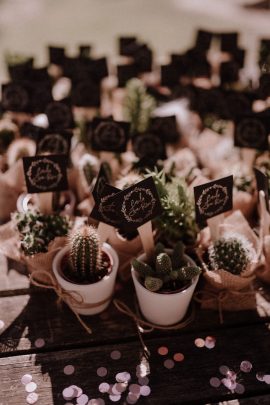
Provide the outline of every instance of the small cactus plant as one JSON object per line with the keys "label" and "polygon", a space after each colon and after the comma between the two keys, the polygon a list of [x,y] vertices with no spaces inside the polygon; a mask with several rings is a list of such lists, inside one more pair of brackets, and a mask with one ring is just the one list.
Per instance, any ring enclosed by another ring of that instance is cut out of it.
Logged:
{"label": "small cactus plant", "polygon": [[87,225],[84,225],[70,236],[70,259],[72,278],[80,282],[94,283],[98,281],[107,274],[108,268],[110,264],[106,259],[102,251],[102,248],[99,236],[95,228]]}
{"label": "small cactus plant", "polygon": [[139,275],[144,281],[144,286],[149,290],[153,292],[164,291],[164,292],[171,291],[175,291],[183,287],[196,276],[200,274],[201,270],[199,267],[188,264],[184,254],[184,245],[180,242],[175,245],[175,246],[171,256],[166,252],[164,247],[160,242],[156,246],[154,258],[154,263],[152,266],[137,259],[133,259],[132,264],[133,268],[137,271]]}
{"label": "small cactus plant", "polygon": [[235,275],[240,275],[245,271],[247,267],[251,262],[254,249],[248,240],[241,235],[232,235],[228,234],[230,235],[225,235],[214,242],[209,248],[209,256],[211,267],[215,270],[221,269],[229,272]]}

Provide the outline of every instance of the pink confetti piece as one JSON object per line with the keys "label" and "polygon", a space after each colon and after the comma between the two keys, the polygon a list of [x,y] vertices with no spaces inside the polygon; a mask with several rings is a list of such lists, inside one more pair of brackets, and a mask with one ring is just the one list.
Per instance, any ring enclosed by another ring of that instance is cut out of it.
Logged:
{"label": "pink confetti piece", "polygon": [[35,340],[34,344],[36,348],[41,348],[45,346],[45,340],[41,338],[39,338]]}
{"label": "pink confetti piece", "polygon": [[205,340],[205,347],[208,349],[212,349],[214,348],[216,343],[216,339],[215,338],[211,336],[207,336]]}
{"label": "pink confetti piece", "polygon": [[242,361],[240,365],[240,370],[245,373],[249,373],[252,369],[252,363],[248,361]]}
{"label": "pink confetti piece", "polygon": [[99,367],[97,370],[97,375],[100,377],[104,377],[106,376],[108,371],[107,372],[107,368],[103,367]]}
{"label": "pink confetti piece", "polygon": [[222,375],[227,375],[227,374],[229,370],[229,368],[227,366],[223,365],[219,367],[219,370]]}
{"label": "pink confetti piece", "polygon": [[146,377],[139,377],[138,379],[138,383],[143,386],[144,385],[148,385],[149,383],[149,378],[145,376]]}
{"label": "pink confetti piece", "polygon": [[75,367],[72,365],[68,365],[64,367],[63,371],[65,375],[72,375],[74,372],[75,371]]}
{"label": "pink confetti piece", "polygon": [[88,403],[89,398],[88,397],[86,394],[82,394],[81,396],[77,398],[77,405],[87,405]]}
{"label": "pink confetti piece", "polygon": [[256,375],[257,380],[263,382],[264,380],[265,374],[261,372],[258,372]]}
{"label": "pink confetti piece", "polygon": [[203,348],[205,346],[205,342],[204,339],[200,338],[196,338],[194,342],[195,346],[199,348]]}
{"label": "pink confetti piece", "polygon": [[166,346],[162,346],[158,348],[158,354],[159,354],[163,356],[167,355],[169,351],[167,347]]}
{"label": "pink confetti piece", "polygon": [[131,384],[129,387],[129,391],[134,394],[136,395],[140,394],[140,387],[141,389],[140,385],[136,384]]}
{"label": "pink confetti piece", "polygon": [[109,395],[110,400],[113,402],[117,402],[121,399],[121,395]]}
{"label": "pink confetti piece", "polygon": [[235,390],[236,393],[241,395],[242,394],[245,392],[245,387],[241,384],[237,384]]}
{"label": "pink confetti piece", "polygon": [[220,387],[221,383],[220,379],[216,377],[212,377],[210,380],[210,385],[215,388],[216,388]]}
{"label": "pink confetti piece", "polygon": [[70,400],[74,398],[75,396],[75,392],[73,388],[72,387],[69,387],[65,388],[62,392],[63,398],[66,400]]}
{"label": "pink confetti piece", "polygon": [[31,393],[28,395],[27,395],[26,399],[27,403],[31,405],[35,404],[38,401],[39,395],[36,393],[33,392]]}
{"label": "pink confetti piece", "polygon": [[175,365],[174,361],[170,359],[166,359],[168,360],[165,360],[163,364],[164,364],[164,367],[168,369],[172,369]]}
{"label": "pink confetti piece", "polygon": [[29,393],[30,393],[34,392],[37,388],[37,384],[33,382],[29,382],[29,383],[25,385],[25,391]]}
{"label": "pink confetti piece", "polygon": [[101,393],[105,393],[109,392],[110,386],[108,383],[104,382],[99,385],[99,390]]}
{"label": "pink confetti piece", "polygon": [[266,376],[265,374],[263,380],[266,384],[270,384],[270,375],[266,374]]}
{"label": "pink confetti piece", "polygon": [[112,351],[110,357],[114,360],[119,360],[121,357],[121,352],[117,350],[113,350],[115,351]]}
{"label": "pink confetti piece", "polygon": [[184,359],[184,355],[181,353],[175,353],[173,357],[174,361],[178,362],[182,362]]}
{"label": "pink confetti piece", "polygon": [[126,382],[130,381],[131,377],[130,373],[129,373],[125,371],[123,372],[121,372],[115,375],[117,376],[115,377],[117,382]]}
{"label": "pink confetti piece", "polygon": [[21,383],[24,385],[26,385],[32,381],[32,375],[28,374],[24,374],[26,375],[23,375],[21,379]]}
{"label": "pink confetti piece", "polygon": [[140,394],[143,396],[149,396],[151,392],[151,390],[149,386],[145,385],[144,385],[140,387]]}

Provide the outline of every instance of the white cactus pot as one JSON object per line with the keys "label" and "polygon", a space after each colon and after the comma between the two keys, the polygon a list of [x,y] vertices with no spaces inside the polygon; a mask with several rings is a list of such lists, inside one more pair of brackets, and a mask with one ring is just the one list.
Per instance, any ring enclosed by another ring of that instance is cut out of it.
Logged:
{"label": "white cactus pot", "polygon": [[[140,282],[138,274],[132,266],[131,272],[140,308],[142,313],[147,320],[157,325],[163,326],[167,326],[175,324],[183,319],[186,314],[189,305],[200,275],[193,278],[190,285],[178,292],[173,293],[161,293],[149,291]],[[196,266],[195,262],[189,257],[185,255],[186,261],[192,265]],[[143,254],[137,259],[144,262],[147,256]]]}
{"label": "white cactus pot", "polygon": [[82,305],[80,302],[79,304],[69,301],[69,305],[78,313],[84,315],[92,315],[100,313],[107,308],[110,303],[113,293],[119,262],[118,256],[115,250],[108,244],[104,242],[102,250],[109,256],[111,263],[111,269],[110,273],[97,282],[90,284],[76,284],[64,277],[62,269],[62,261],[69,252],[69,246],[65,247],[57,253],[53,261],[53,272],[57,280],[57,281],[64,291],[70,293],[71,296],[80,301],[82,300]]}

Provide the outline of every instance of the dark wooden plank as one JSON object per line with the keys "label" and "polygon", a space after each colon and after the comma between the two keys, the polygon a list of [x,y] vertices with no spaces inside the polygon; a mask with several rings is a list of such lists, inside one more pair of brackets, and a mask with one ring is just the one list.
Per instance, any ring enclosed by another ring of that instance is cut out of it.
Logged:
{"label": "dark wooden plank", "polygon": [[[266,325],[257,325],[252,328],[236,328],[220,331],[209,330],[209,334],[214,334],[217,340],[215,348],[211,350],[197,348],[193,343],[198,334],[192,333],[171,338],[153,339],[147,343],[151,353],[149,383],[152,391],[150,396],[146,398],[140,398],[139,404],[161,405],[166,404],[205,404],[231,400],[237,398],[237,394],[232,394],[223,386],[217,389],[211,387],[209,383],[210,378],[215,376],[220,377],[219,369],[220,365],[226,365],[238,372],[241,361],[248,360],[252,362],[253,366],[251,373],[238,376],[246,390],[242,398],[269,395],[269,386],[256,380],[256,372],[260,371],[269,372],[269,360],[270,332]],[[136,366],[140,363],[141,355],[141,345],[136,342],[130,343],[88,348],[10,357],[0,359],[0,366],[1,394],[5,405],[12,405],[25,403],[26,393],[20,381],[23,374],[28,373],[33,374],[33,379],[38,385],[39,405],[61,405],[65,403],[61,394],[63,389],[72,384],[79,385],[90,398],[102,397],[110,404],[107,394],[99,394],[98,389],[99,384],[104,381],[114,384],[116,372],[129,371],[132,377],[132,383],[136,382]],[[164,367],[163,363],[166,358],[171,358],[177,352],[182,352],[186,358],[180,363],[176,363],[174,368],[169,370]],[[68,363],[75,366],[75,373],[71,376],[64,375],[63,369]],[[109,374],[103,378],[97,376],[96,371],[99,366],[106,366]],[[169,352],[168,356],[164,357],[157,354],[157,349],[162,345],[168,346]],[[112,350],[119,350],[123,356],[118,360],[111,360],[110,355]]]}

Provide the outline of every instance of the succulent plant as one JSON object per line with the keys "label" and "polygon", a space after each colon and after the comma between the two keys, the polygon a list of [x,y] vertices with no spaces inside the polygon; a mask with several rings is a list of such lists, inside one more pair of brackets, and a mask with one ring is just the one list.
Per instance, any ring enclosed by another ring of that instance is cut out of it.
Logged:
{"label": "succulent plant", "polygon": [[235,234],[229,234],[225,235],[217,240],[210,246],[208,250],[211,267],[215,270],[222,269],[231,273],[235,275],[239,275],[246,270],[247,267],[251,262],[254,251],[253,247],[247,239],[241,235]]}
{"label": "succulent plant", "polygon": [[132,134],[145,132],[148,128],[151,114],[156,106],[155,99],[147,93],[144,85],[142,81],[137,78],[133,78],[127,82],[126,87],[127,94],[125,98],[123,107],[124,117],[126,120],[130,121],[131,125],[130,131]]}
{"label": "succulent plant", "polygon": [[201,270],[199,267],[188,264],[184,254],[184,245],[180,242],[175,245],[171,256],[166,252],[164,246],[160,243],[157,244],[155,250],[154,261],[152,265],[148,264],[137,259],[132,259],[132,265],[139,275],[144,281],[144,286],[149,290],[155,292],[162,290],[167,291],[175,291],[182,287],[195,277],[200,274]]}
{"label": "succulent plant", "polygon": [[57,237],[66,236],[70,227],[70,223],[68,217],[56,215],[48,215],[42,214],[36,211],[28,211],[24,213],[16,213],[12,214],[12,219],[15,221],[16,227],[20,234],[20,246],[25,255],[32,255],[43,252],[47,252],[49,243]]}
{"label": "succulent plant", "polygon": [[187,186],[183,178],[166,176],[164,171],[148,171],[148,175],[153,177],[161,203],[163,210],[162,214],[158,217],[154,219],[154,223],[160,234],[160,238],[170,244],[174,244],[181,239],[184,243],[191,244],[195,242],[198,230],[195,220],[195,210],[193,202],[191,198],[188,194]]}
{"label": "succulent plant", "polygon": [[84,225],[74,232],[70,237],[70,257],[71,267],[70,271],[73,275],[73,279],[83,282],[93,283],[101,279],[107,272],[110,263],[108,261],[104,260],[105,256],[102,251],[102,247],[99,236],[96,229],[92,226]]}

